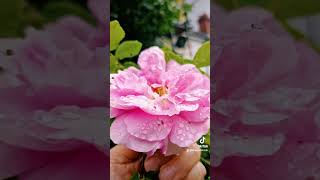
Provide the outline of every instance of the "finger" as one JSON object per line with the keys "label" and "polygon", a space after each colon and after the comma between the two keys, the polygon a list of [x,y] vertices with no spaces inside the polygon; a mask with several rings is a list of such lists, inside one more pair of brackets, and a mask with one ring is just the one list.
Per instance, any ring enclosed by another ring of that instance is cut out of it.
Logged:
{"label": "finger", "polygon": [[194,150],[192,151],[188,151],[188,149],[184,151],[180,154],[176,156],[167,163],[163,165],[160,169],[160,173],[159,176],[160,180],[165,180],[170,179],[174,180],[183,179],[188,175],[191,170],[197,163],[200,159],[200,157],[201,153],[198,145],[194,144],[188,148]]}
{"label": "finger", "polygon": [[130,180],[132,174],[138,171],[140,162],[139,159],[141,157],[139,153],[131,150],[122,145],[117,145],[110,150],[110,179],[113,180]]}
{"label": "finger", "polygon": [[114,147],[110,150],[110,162],[113,163],[127,163],[132,162],[139,159],[140,155],[140,153],[134,151],[125,147],[126,146],[120,145],[118,145]]}
{"label": "finger", "polygon": [[198,162],[191,170],[188,175],[187,174],[186,180],[203,180],[206,174],[206,170],[204,166],[201,162]]}
{"label": "finger", "polygon": [[158,171],[162,165],[166,163],[174,157],[173,155],[171,156],[165,156],[159,151],[157,151],[153,156],[147,157],[147,159],[145,161],[144,165],[145,169],[147,172],[152,171]]}

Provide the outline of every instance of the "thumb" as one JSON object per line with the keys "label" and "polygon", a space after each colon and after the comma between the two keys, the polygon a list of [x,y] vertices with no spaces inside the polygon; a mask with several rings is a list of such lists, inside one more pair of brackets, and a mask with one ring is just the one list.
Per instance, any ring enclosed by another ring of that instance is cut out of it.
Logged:
{"label": "thumb", "polygon": [[122,145],[117,145],[110,150],[110,174],[111,180],[129,180],[134,173],[139,171],[141,162],[140,160],[141,158],[140,153],[134,151],[129,149]]}

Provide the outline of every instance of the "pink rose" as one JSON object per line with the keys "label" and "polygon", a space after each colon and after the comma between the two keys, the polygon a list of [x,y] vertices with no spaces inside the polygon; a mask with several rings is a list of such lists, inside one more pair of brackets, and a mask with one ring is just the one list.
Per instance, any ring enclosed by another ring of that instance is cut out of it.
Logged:
{"label": "pink rose", "polygon": [[315,160],[319,151],[319,130],[316,115],[319,108],[320,84],[319,78],[320,74],[320,56],[305,43],[298,42],[287,33],[273,17],[270,13],[260,9],[252,8],[243,8],[232,12],[224,17],[224,25],[220,25],[216,41],[216,45],[220,48],[216,63],[212,69],[214,85],[213,112],[213,133],[214,143],[213,158],[214,166],[211,172],[217,179],[266,179],[287,179],[293,180],[319,178],[319,159]]}
{"label": "pink rose", "polygon": [[[40,180],[45,179],[50,180],[77,179],[81,180],[96,179],[108,179],[109,160],[108,153],[108,140],[106,134],[108,134],[108,125],[105,119],[107,111],[107,106],[105,90],[107,86],[107,80],[105,79],[107,50],[105,27],[94,27],[76,17],[65,17],[41,30],[28,29],[26,35],[10,59],[12,63],[10,69],[11,74],[19,80],[19,84],[14,86],[7,86],[0,89],[0,179],[16,176],[23,180]],[[101,1],[100,7],[107,5]]]}
{"label": "pink rose", "polygon": [[209,78],[199,72],[195,66],[190,64],[182,65],[178,64],[174,61],[166,62],[162,50],[157,47],[151,47],[140,54],[138,62],[141,69],[137,69],[133,67],[127,69],[111,75],[110,96],[111,116],[116,119],[111,126],[110,132],[112,141],[117,144],[122,144],[138,152],[146,152],[150,154],[154,153],[157,149],[161,149],[162,153],[170,154],[170,146],[188,147],[208,131],[209,127],[209,101],[210,85]]}

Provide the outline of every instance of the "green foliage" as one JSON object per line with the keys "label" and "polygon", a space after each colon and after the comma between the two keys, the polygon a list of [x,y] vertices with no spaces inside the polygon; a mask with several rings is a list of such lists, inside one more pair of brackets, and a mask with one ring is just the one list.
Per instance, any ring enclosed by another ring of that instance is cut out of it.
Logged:
{"label": "green foliage", "polygon": [[168,48],[162,48],[165,54],[165,57],[166,61],[174,60],[180,64],[193,64],[197,67],[198,67],[201,72],[202,72],[200,68],[202,67],[209,66],[210,66],[210,43],[211,42],[207,41],[200,47],[195,56],[193,60],[187,59],[182,57],[181,55],[177,54],[172,50]]}
{"label": "green foliage", "polygon": [[67,1],[52,1],[45,5],[41,11],[41,13],[46,20],[46,22],[51,22],[57,20],[57,19],[66,15],[74,15],[82,18],[88,22],[94,24],[95,20],[94,19],[86,9],[80,5],[76,3]]}
{"label": "green foliage", "polygon": [[273,12],[277,17],[282,18],[287,18],[300,16],[311,15],[320,12],[320,1],[316,0],[303,0],[305,1],[297,0],[216,0],[217,3],[230,10],[239,8],[239,7],[251,5],[259,6],[267,9]]}
{"label": "green foliage", "polygon": [[121,41],[125,36],[125,32],[124,31],[117,20],[115,20],[110,22],[110,51],[112,51],[116,49]]}
{"label": "green foliage", "polygon": [[0,37],[19,37],[23,36],[25,28],[28,26],[41,27],[44,22],[44,19],[38,11],[33,7],[29,4],[23,0],[3,0],[1,1],[0,2],[0,22],[2,26],[0,30]]}
{"label": "green foliage", "polygon": [[123,63],[124,68],[134,67],[138,68],[138,65],[135,63],[131,61],[127,61]]}
{"label": "green foliage", "polygon": [[130,66],[134,66],[137,67],[136,63],[135,63],[131,61],[125,61],[122,65],[119,61],[119,60],[123,60],[127,58],[131,58],[138,55],[142,47],[142,43],[138,41],[124,41],[120,43],[124,38],[126,34],[125,33],[125,32],[117,20],[115,20],[110,22],[110,69],[111,73],[115,73],[119,70],[125,69],[126,68]]}
{"label": "green foliage", "polygon": [[118,59],[121,60],[125,58],[130,58],[136,56],[140,51],[142,47],[142,43],[141,43],[138,41],[123,41],[119,46],[116,51],[116,54],[115,54]]}
{"label": "green foliage", "polygon": [[154,45],[156,38],[168,34],[174,30],[174,25],[178,20],[180,14],[183,8],[178,7],[176,1],[172,0],[115,0],[111,0],[111,20],[116,19],[120,21],[123,28],[131,31],[127,31],[127,39],[137,39],[143,43],[144,47],[148,47]]}
{"label": "green foliage", "polygon": [[122,65],[121,65],[116,57],[111,53],[110,54],[110,71],[111,73],[115,73],[118,71],[116,70],[122,69]]}
{"label": "green foliage", "polygon": [[24,0],[1,0],[0,3],[0,22],[2,26],[0,30],[0,37],[12,37],[16,36],[21,35],[22,32],[21,29],[23,21],[23,17],[24,7],[25,5]]}
{"label": "green foliage", "polygon": [[193,60],[193,64],[200,68],[201,67],[210,66],[210,41],[205,42],[201,47],[200,47],[195,56]]}
{"label": "green foliage", "polygon": [[0,37],[23,37],[25,28],[30,26],[38,28],[42,27],[46,24],[52,22],[61,17],[67,15],[73,15],[78,16],[90,23],[95,25],[95,19],[84,5],[82,0],[80,4],[78,0],[50,0],[46,1],[36,0],[0,0],[0,22],[2,26],[0,30]]}
{"label": "green foliage", "polygon": [[185,64],[192,63],[192,60],[186,59],[181,56],[182,55],[177,54],[172,50],[168,48],[162,48],[163,51],[165,55],[165,58],[167,62],[171,60],[174,60],[180,64]]}
{"label": "green foliage", "polygon": [[134,173],[130,179],[131,180],[140,180],[139,175],[139,173],[137,172],[135,173]]}

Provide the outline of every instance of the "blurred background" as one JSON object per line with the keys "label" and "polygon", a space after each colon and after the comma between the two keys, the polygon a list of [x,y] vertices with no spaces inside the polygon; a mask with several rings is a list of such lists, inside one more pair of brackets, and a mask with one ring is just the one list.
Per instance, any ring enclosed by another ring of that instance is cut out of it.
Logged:
{"label": "blurred background", "polygon": [[136,39],[142,42],[144,48],[156,45],[172,49],[186,58],[192,59],[196,52],[203,42],[209,40],[210,24],[210,0],[130,0],[132,1],[124,0],[111,0],[111,20],[118,20],[123,28],[129,30],[126,33],[126,39]]}
{"label": "blurred background", "polygon": [[297,39],[301,40],[305,40],[311,43],[313,47],[319,50],[320,44],[320,1],[316,0],[303,0],[305,1],[297,0],[213,0],[212,2],[214,6],[219,6],[229,11],[243,7],[250,6],[254,6],[263,8],[273,13],[275,17],[278,21],[282,23],[285,28]]}
{"label": "blurred background", "polygon": [[1,26],[0,31],[0,38],[11,37],[22,37],[27,26],[32,26],[38,28],[42,27],[46,24],[53,22],[57,19],[63,16],[70,15],[75,15],[80,17],[93,24],[95,23],[95,19],[92,16],[87,7],[87,0],[0,0],[0,22]]}

